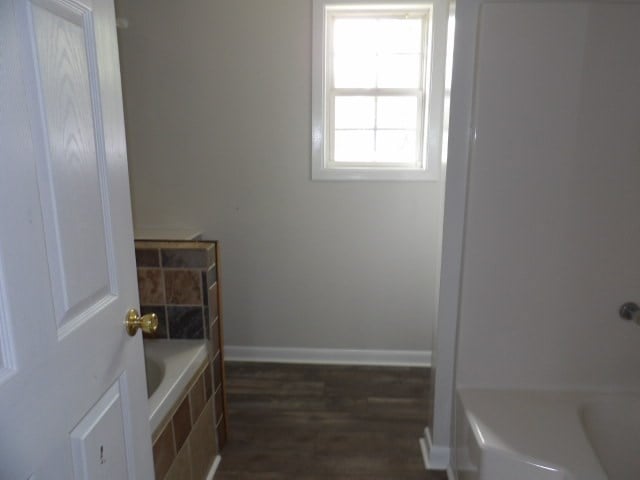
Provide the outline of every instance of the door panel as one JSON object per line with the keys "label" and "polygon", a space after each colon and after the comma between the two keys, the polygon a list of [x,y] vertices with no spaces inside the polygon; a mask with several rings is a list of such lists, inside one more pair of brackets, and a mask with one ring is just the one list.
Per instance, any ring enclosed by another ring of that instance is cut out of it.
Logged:
{"label": "door panel", "polygon": [[127,310],[138,305],[120,79],[113,5],[109,0],[16,0],[0,2],[0,263],[0,479],[43,479],[102,478],[146,480],[154,478],[141,336],[128,337],[122,324]]}
{"label": "door panel", "polygon": [[125,444],[119,440],[125,438],[122,398],[120,394],[120,380],[110,388],[74,429],[71,433],[72,451],[74,466],[74,480],[115,479],[125,479],[130,477],[127,471]]}
{"label": "door panel", "polygon": [[97,69],[89,67],[89,58],[95,59],[95,49],[92,12],[77,5],[70,5],[55,1],[41,1],[30,8],[31,39],[34,58],[35,79],[39,101],[42,138],[42,150],[37,167],[40,181],[41,200],[56,319],[60,336],[67,334],[72,327],[91,317],[91,309],[110,301],[115,293],[110,281],[113,270],[113,259],[108,258],[107,244],[113,250],[111,238],[104,234],[111,226],[103,206],[109,202],[104,187],[105,157],[103,149],[104,142],[100,129],[94,128],[93,118],[99,119],[100,105],[98,91]]}

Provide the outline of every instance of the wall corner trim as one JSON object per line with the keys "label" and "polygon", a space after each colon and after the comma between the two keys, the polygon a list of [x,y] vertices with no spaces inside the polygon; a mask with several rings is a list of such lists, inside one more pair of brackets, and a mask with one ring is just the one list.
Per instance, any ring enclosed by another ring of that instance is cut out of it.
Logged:
{"label": "wall corner trim", "polygon": [[218,454],[215,458],[210,470],[207,475],[206,480],[213,480],[218,467],[221,461],[221,456]]}
{"label": "wall corner trim", "polygon": [[419,441],[425,467],[428,470],[449,470],[450,458],[450,447],[446,446],[434,445],[431,440],[431,436],[428,426],[424,431],[424,435]]}
{"label": "wall corner trim", "polygon": [[398,366],[431,367],[431,351],[397,350],[330,349],[314,348],[265,347],[225,345],[225,361],[233,361],[316,364],[363,365]]}

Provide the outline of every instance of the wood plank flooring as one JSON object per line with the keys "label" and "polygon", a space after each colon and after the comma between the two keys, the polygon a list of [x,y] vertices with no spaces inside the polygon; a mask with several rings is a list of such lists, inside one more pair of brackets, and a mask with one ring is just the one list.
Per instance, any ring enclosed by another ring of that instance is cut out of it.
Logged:
{"label": "wood plank flooring", "polygon": [[406,368],[270,364],[266,363],[226,363],[230,427],[229,442],[222,452],[222,460],[215,477],[219,480],[447,480],[444,472],[426,472],[423,464],[418,441],[428,420],[429,384],[429,370],[425,368]]}

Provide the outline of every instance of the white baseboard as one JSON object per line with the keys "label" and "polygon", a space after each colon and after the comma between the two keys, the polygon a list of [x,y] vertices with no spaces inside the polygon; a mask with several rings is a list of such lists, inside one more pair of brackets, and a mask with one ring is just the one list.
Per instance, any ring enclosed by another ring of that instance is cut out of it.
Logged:
{"label": "white baseboard", "polygon": [[443,446],[433,445],[430,432],[428,428],[425,428],[424,437],[420,439],[420,447],[422,452],[424,464],[427,470],[449,470],[450,464],[450,448]]}
{"label": "white baseboard", "polygon": [[252,347],[228,345],[224,349],[225,360],[234,361],[263,362],[288,363],[320,364],[357,365],[402,366],[412,366],[427,367],[431,366],[431,351],[391,350],[324,349],[308,348]]}
{"label": "white baseboard", "polygon": [[217,455],[215,458],[210,470],[206,476],[206,480],[213,480],[214,477],[218,467],[221,461],[221,456]]}
{"label": "white baseboard", "polygon": [[451,466],[447,468],[447,474],[448,480],[457,480],[458,478],[453,468]]}

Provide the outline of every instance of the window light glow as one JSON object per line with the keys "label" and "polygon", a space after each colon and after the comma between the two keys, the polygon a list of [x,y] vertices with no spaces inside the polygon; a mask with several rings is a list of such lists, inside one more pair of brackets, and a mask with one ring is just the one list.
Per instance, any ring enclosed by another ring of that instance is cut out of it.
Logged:
{"label": "window light glow", "polygon": [[406,2],[391,0],[313,0],[312,78],[312,180],[439,180],[442,133],[444,60],[446,41],[447,0],[422,0],[418,2]]}
{"label": "window light glow", "polygon": [[328,61],[333,74],[329,97],[333,102],[330,150],[334,163],[369,163],[393,165],[420,165],[422,158],[422,143],[421,134],[423,123],[420,116],[424,116],[424,43],[426,23],[426,14],[399,15],[395,12],[375,12],[374,16],[370,13],[335,15],[329,17],[331,35],[328,42]]}

